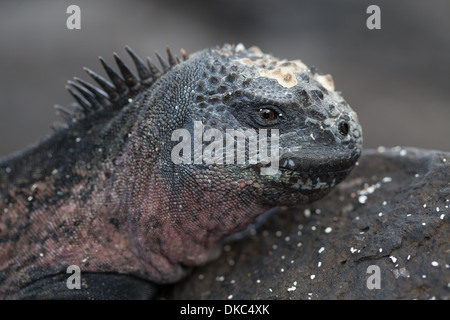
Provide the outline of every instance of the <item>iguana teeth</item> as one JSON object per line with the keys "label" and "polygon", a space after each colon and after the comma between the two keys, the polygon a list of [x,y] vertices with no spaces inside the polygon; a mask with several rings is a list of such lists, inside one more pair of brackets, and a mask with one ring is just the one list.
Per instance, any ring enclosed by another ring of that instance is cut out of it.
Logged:
{"label": "iguana teeth", "polygon": [[126,85],[133,91],[137,91],[140,87],[140,81],[139,79],[134,73],[121,59],[118,55],[118,54],[114,52],[113,55],[116,62],[122,75]]}
{"label": "iguana teeth", "polygon": [[129,93],[129,89],[122,77],[101,57],[99,57],[99,59],[102,65],[109,77],[112,82],[113,83],[117,93],[122,97],[128,94]]}

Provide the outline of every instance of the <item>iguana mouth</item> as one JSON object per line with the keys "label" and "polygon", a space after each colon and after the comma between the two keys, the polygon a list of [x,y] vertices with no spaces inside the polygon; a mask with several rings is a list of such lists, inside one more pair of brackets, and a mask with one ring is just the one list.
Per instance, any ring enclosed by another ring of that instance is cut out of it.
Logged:
{"label": "iguana mouth", "polygon": [[278,161],[278,165],[274,166],[273,162],[264,164],[260,163],[256,164],[256,167],[261,168],[276,167],[284,171],[288,171],[302,173],[332,173],[346,172],[352,169],[360,155],[359,151],[345,154],[331,151],[326,153],[314,150],[313,152],[293,153],[283,153]]}
{"label": "iguana mouth", "polygon": [[279,168],[296,172],[313,173],[336,173],[349,171],[354,165],[361,153],[357,152],[342,154],[335,152],[329,152],[325,153],[321,152],[309,152],[311,153],[296,154],[286,153],[281,156],[279,162]]}
{"label": "iguana mouth", "polygon": [[[290,189],[297,190],[303,194],[308,195],[322,192],[326,192],[336,185],[343,181],[353,168],[361,152],[356,152],[346,154],[335,152],[331,152],[327,154],[318,152],[316,151],[302,154],[284,153],[279,161],[278,170],[275,174],[267,176],[265,178],[281,183]],[[257,169],[264,168],[273,167],[272,163],[263,165],[259,164]]]}

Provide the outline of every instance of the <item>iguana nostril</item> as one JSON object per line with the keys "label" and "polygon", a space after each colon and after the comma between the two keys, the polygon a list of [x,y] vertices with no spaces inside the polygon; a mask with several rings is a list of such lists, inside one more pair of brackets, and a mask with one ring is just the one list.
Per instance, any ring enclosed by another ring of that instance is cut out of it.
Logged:
{"label": "iguana nostril", "polygon": [[338,129],[341,134],[345,136],[347,136],[349,132],[350,127],[348,123],[346,122],[340,122],[338,126]]}

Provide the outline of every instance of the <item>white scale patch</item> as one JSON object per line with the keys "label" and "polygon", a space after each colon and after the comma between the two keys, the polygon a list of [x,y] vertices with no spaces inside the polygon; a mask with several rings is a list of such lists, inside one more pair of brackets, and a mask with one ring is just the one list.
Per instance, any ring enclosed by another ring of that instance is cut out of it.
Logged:
{"label": "white scale patch", "polygon": [[[244,65],[258,67],[258,70],[260,77],[266,77],[270,79],[274,79],[282,86],[286,88],[290,88],[298,84],[298,80],[295,73],[304,72],[309,68],[300,60],[278,60],[269,55],[265,55],[258,47],[250,47],[248,50],[251,55],[259,59],[254,60],[247,58],[236,59],[235,62]],[[322,75],[316,74],[312,77],[319,82],[323,87],[329,91],[334,91],[335,89],[334,82],[330,74]],[[245,47],[240,43],[236,48],[236,52],[241,52],[245,50]],[[230,53],[221,52],[229,56],[230,56]]]}

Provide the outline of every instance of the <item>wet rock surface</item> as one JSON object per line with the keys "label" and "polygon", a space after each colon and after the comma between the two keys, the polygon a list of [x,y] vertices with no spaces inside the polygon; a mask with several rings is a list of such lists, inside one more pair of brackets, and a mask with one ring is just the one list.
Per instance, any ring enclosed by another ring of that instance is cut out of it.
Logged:
{"label": "wet rock surface", "polygon": [[[395,147],[390,149],[365,150],[358,164],[347,179],[321,201],[293,209],[280,209],[267,220],[260,228],[251,230],[248,237],[224,246],[224,251],[219,259],[207,265],[195,269],[187,279],[174,285],[163,288],[158,297],[165,299],[404,299],[450,299],[450,153],[420,149]],[[379,288],[368,289],[379,284]]]}

